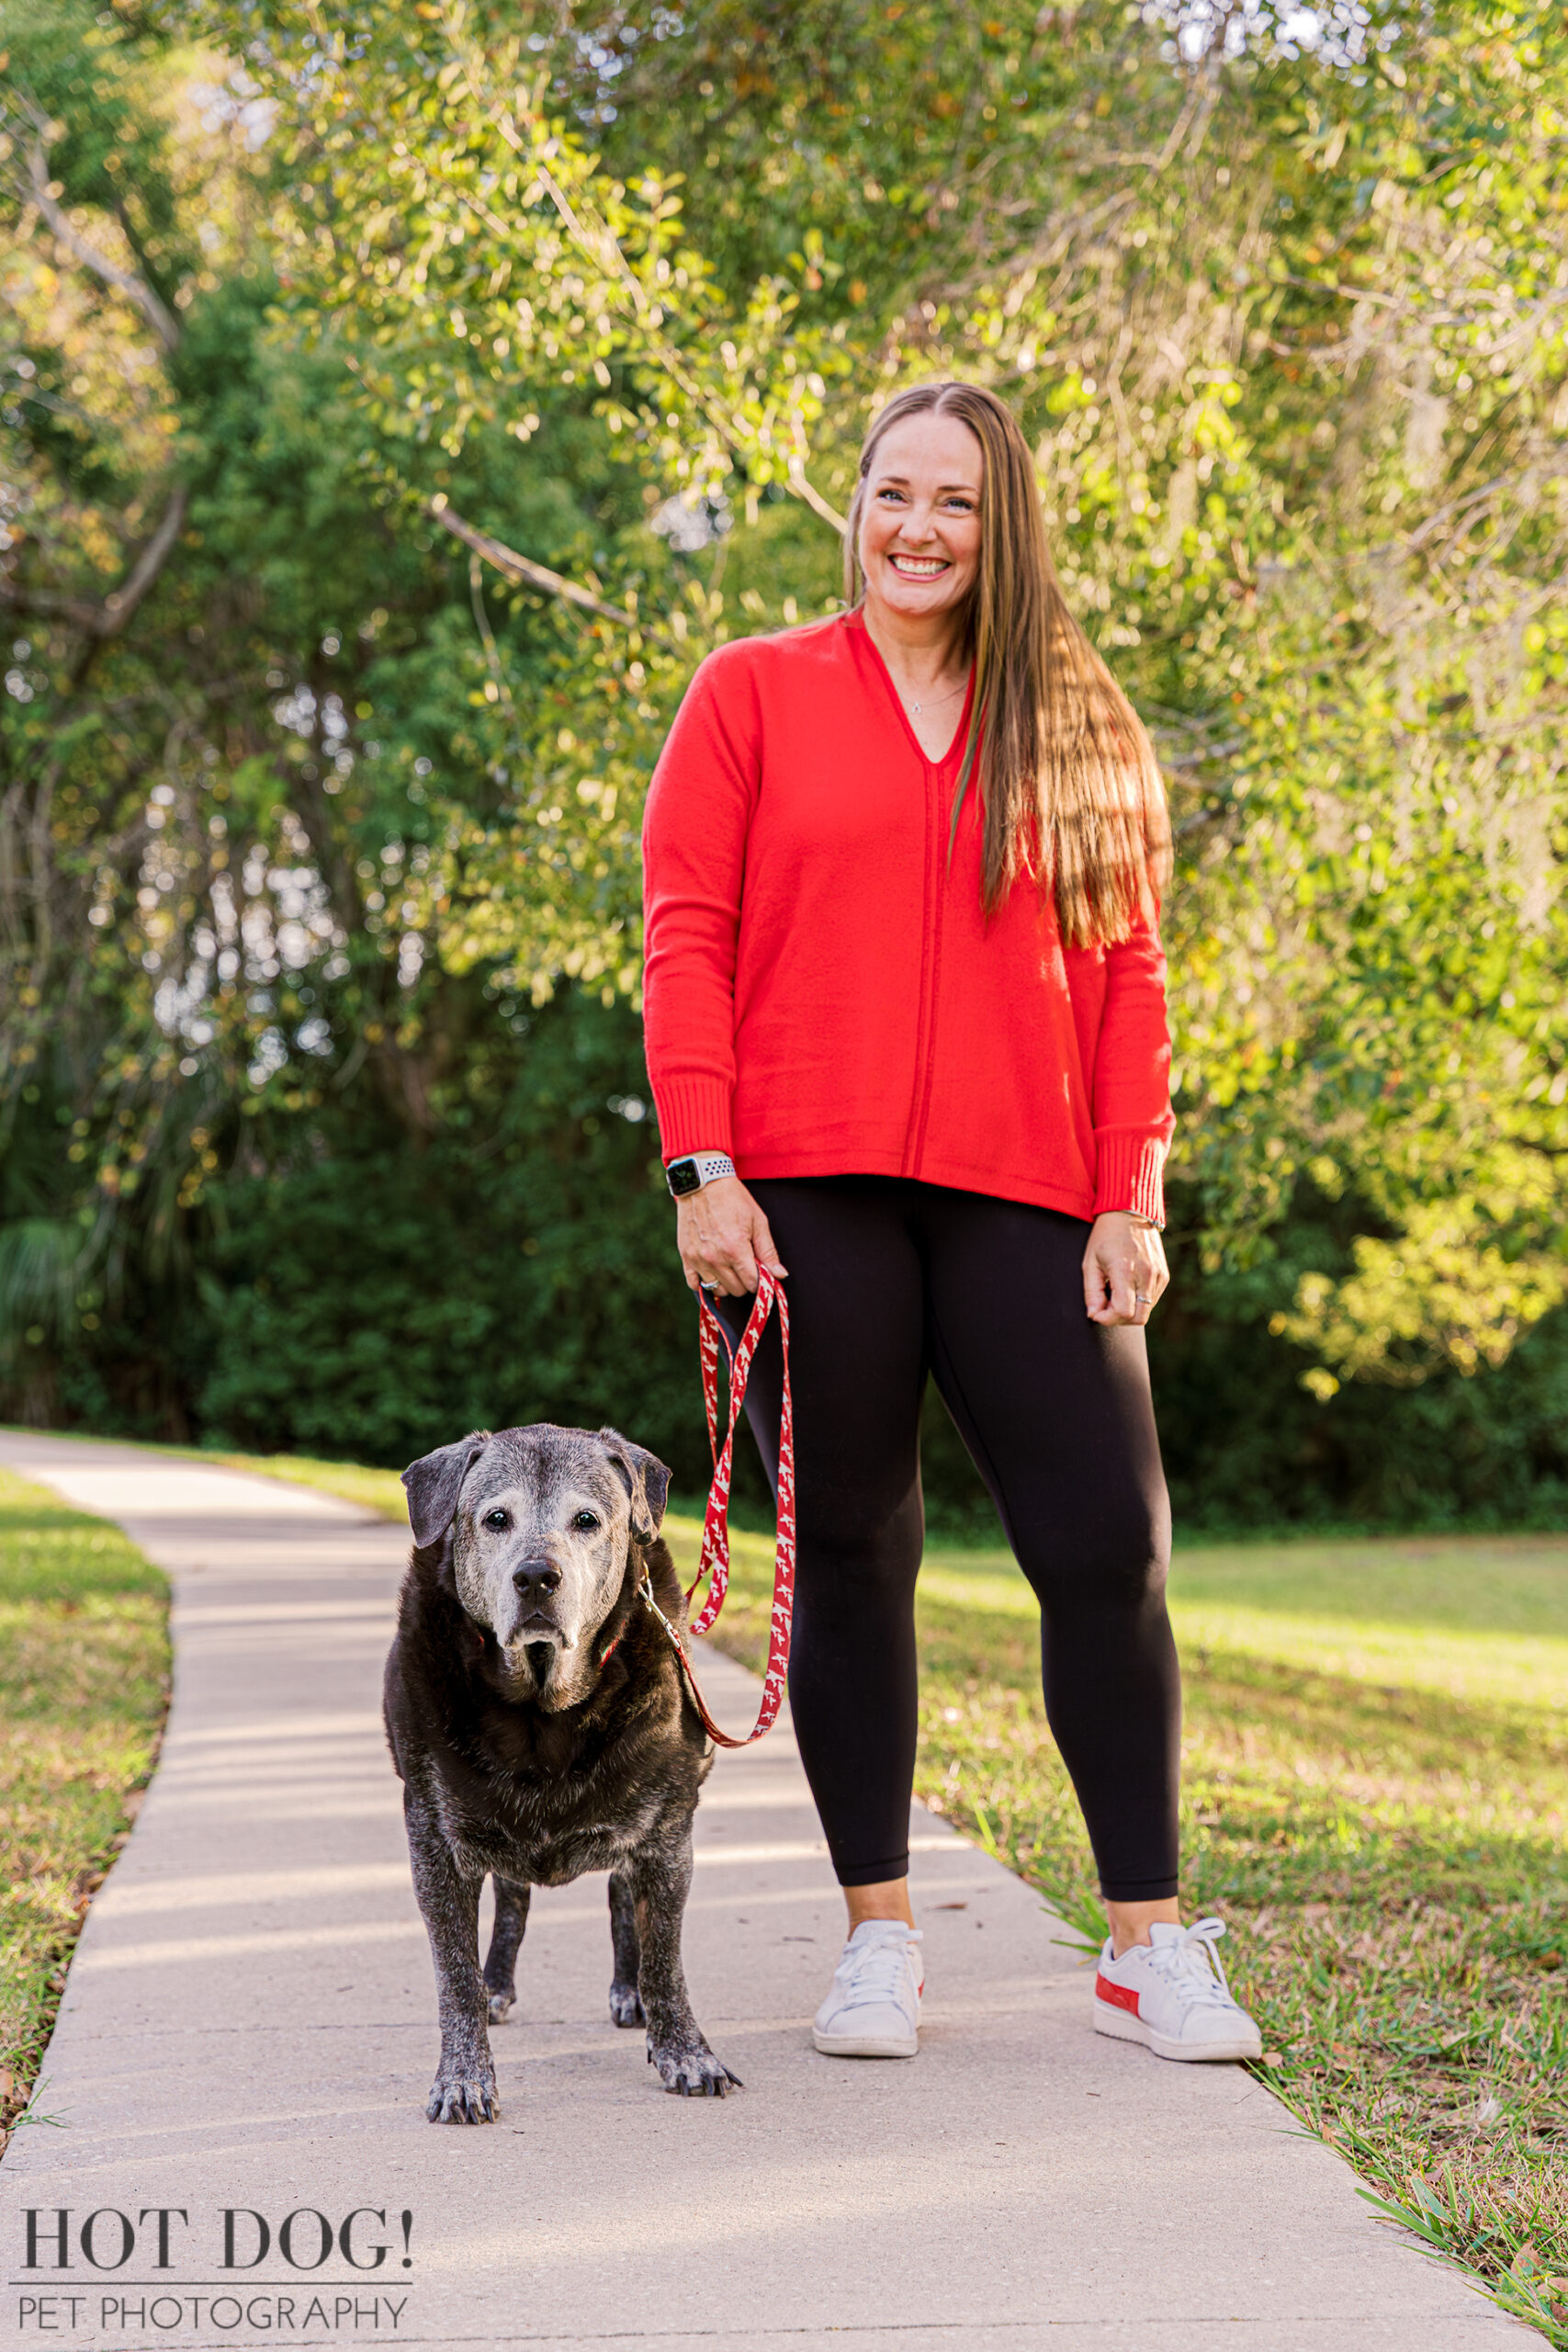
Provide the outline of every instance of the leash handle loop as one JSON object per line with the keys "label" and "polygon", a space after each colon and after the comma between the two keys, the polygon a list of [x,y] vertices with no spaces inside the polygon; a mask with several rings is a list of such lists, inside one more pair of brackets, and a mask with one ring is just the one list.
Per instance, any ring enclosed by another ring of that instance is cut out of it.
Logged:
{"label": "leash handle loop", "polygon": [[783,1367],[774,1578],[768,1660],[757,1724],[745,1738],[731,1737],[714,1722],[697,1686],[686,1647],[670,1626],[695,1706],[711,1738],[728,1748],[740,1748],[761,1737],[776,1720],[784,1693],[790,1648],[795,1564],[795,1472],[787,1306],[783,1283],[767,1268],[760,1266],[756,1300],[730,1364],[728,1419],[722,1450],[718,1442],[717,1377],[719,1346],[728,1337],[713,1307],[699,1291],[699,1340],[705,1412],[715,1470],[706,1509],[699,1567],[686,1597],[689,1603],[705,1575],[710,1578],[705,1600],[690,1628],[694,1636],[706,1633],[718,1617],[728,1590],[730,1565],[728,1510],[735,1439],[752,1363],[771,1313],[778,1315]]}

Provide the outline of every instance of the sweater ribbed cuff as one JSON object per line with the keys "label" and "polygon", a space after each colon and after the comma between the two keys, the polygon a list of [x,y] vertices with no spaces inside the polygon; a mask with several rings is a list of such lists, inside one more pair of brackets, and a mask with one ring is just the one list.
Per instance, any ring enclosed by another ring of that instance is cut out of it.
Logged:
{"label": "sweater ribbed cuff", "polygon": [[1102,1130],[1097,1132],[1097,1176],[1094,1214],[1129,1211],[1164,1227],[1163,1167],[1168,1147],[1162,1139],[1130,1130]]}
{"label": "sweater ribbed cuff", "polygon": [[655,1089],[661,1155],[666,1161],[702,1150],[732,1152],[730,1088],[722,1081],[697,1077],[665,1080]]}

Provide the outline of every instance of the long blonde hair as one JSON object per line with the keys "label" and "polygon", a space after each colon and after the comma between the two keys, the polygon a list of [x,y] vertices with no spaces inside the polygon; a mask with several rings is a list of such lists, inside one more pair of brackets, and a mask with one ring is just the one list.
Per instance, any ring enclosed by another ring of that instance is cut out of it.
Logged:
{"label": "long blonde hair", "polygon": [[1125,938],[1140,913],[1148,914],[1169,870],[1170,837],[1161,774],[1147,731],[1066,605],[1048,548],[1032,454],[1015,417],[995,395],[978,386],[941,381],[898,392],[881,409],[865,438],[845,532],[845,595],[852,606],[864,599],[858,541],[876,449],[890,427],[922,413],[954,416],[975,433],[983,455],[980,560],[965,612],[966,649],[976,667],[970,725],[953,810],[953,830],[976,768],[984,824],[982,895],[987,914],[994,913],[1014,883],[1028,874],[1054,897],[1062,938],[1071,946],[1106,945]]}

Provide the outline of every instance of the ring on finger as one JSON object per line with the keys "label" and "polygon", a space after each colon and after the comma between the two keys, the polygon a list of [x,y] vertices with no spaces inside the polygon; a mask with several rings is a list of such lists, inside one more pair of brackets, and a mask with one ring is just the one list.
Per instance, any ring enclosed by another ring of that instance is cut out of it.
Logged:
{"label": "ring on finger", "polygon": [[1154,1302],[1149,1295],[1141,1293],[1134,1293],[1134,1303],[1148,1306]]}

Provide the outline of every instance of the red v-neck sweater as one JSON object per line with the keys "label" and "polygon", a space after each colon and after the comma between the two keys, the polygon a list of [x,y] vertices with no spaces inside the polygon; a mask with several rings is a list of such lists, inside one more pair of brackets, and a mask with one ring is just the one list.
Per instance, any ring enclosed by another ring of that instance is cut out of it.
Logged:
{"label": "red v-neck sweater", "polygon": [[1172,1131],[1162,946],[1152,924],[1111,949],[1064,950],[1053,909],[1031,882],[1016,886],[989,924],[982,913],[978,796],[969,793],[949,861],[950,823],[965,724],[941,762],[927,759],[861,616],[857,612],[779,635],[736,640],[708,656],[693,679],[653,776],[645,821],[646,1046],[664,1156],[728,1149],[743,1179],[864,1173],[903,1176],[1089,1216],[1111,1209],[1163,1219],[1161,1170]]}

